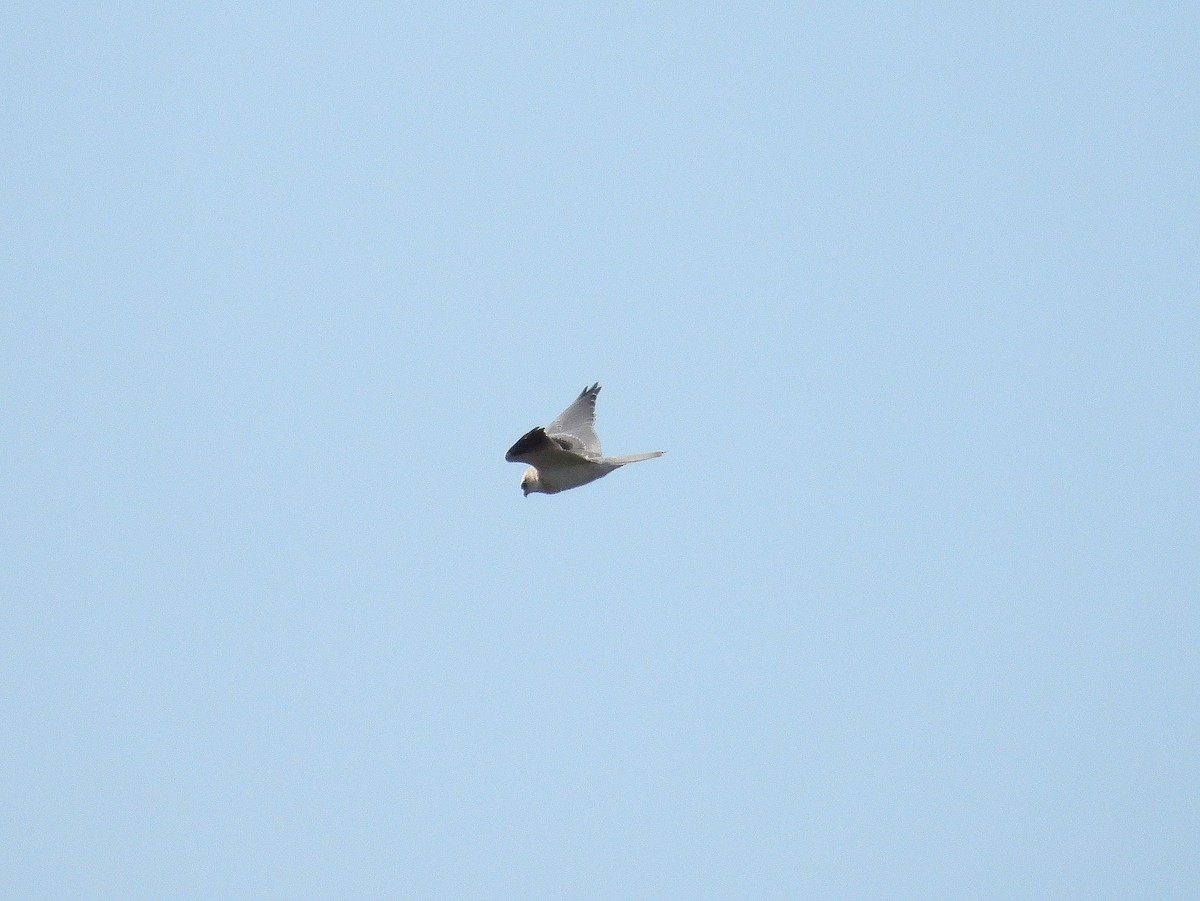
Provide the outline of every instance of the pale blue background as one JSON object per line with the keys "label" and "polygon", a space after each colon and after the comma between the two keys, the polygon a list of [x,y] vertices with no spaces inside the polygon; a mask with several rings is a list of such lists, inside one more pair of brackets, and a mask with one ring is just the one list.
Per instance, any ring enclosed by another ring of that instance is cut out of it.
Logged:
{"label": "pale blue background", "polygon": [[[1192,898],[1200,896],[1200,522],[1198,518],[1200,17],[1195,4],[1042,4],[98,4],[8,6],[2,41],[3,460],[1,896],[8,898]],[[523,498],[505,449],[599,379],[599,431],[610,452],[669,452],[564,496]]]}

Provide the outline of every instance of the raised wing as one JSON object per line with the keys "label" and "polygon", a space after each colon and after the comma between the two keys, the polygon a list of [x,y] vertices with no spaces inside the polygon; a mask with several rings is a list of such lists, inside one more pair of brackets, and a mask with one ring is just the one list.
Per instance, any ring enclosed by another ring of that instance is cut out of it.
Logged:
{"label": "raised wing", "polygon": [[602,386],[597,383],[582,391],[576,400],[548,426],[544,430],[547,435],[557,441],[564,448],[589,457],[596,457],[601,455],[600,441],[594,430],[596,398]]}

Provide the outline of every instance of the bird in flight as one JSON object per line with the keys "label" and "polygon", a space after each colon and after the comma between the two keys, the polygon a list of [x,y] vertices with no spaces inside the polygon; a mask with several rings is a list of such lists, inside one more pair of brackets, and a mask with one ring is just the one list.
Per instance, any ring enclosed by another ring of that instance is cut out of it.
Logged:
{"label": "bird in flight", "polygon": [[659,457],[664,451],[605,457],[601,452],[600,442],[594,430],[596,399],[601,387],[598,383],[583,390],[573,403],[548,426],[534,428],[519,439],[505,455],[506,461],[529,464],[522,477],[521,486],[525,496],[534,493],[552,494],[589,483],[627,464]]}

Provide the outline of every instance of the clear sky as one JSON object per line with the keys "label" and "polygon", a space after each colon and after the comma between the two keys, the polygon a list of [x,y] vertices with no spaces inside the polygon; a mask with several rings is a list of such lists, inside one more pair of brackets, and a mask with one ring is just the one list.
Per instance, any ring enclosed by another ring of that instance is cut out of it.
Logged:
{"label": "clear sky", "polygon": [[[8,898],[1194,898],[1200,896],[1200,369],[1200,15],[1195,4],[506,4],[18,4],[6,11],[0,46],[2,608],[0,639],[0,896]],[[505,449],[600,380],[598,431],[608,452],[668,451],[565,495],[523,497]]]}

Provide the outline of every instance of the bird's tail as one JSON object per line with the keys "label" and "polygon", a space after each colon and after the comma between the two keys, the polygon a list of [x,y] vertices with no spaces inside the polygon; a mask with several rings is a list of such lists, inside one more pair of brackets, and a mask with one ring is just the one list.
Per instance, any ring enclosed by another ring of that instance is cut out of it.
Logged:
{"label": "bird's tail", "polygon": [[609,457],[605,458],[607,462],[620,466],[629,463],[647,460],[662,456],[666,452],[660,451],[623,455]]}

